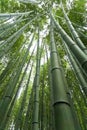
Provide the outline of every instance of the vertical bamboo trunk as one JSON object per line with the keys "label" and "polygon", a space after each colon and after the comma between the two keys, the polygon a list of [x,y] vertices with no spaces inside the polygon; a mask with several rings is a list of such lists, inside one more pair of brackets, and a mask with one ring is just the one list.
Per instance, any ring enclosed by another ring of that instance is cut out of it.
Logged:
{"label": "vertical bamboo trunk", "polygon": [[58,129],[65,130],[77,130],[77,128],[74,124],[74,121],[71,110],[71,106],[68,100],[67,94],[66,92],[65,85],[63,80],[62,73],[61,69],[62,69],[57,58],[57,53],[55,44],[54,40],[53,27],[52,27],[53,25],[51,20],[50,30],[50,34],[51,46],[51,66],[52,82],[52,88],[54,101],[53,99],[53,105],[55,120],[55,129],[58,130]]}
{"label": "vertical bamboo trunk", "polygon": [[33,96],[33,86],[32,88],[29,100],[28,105],[28,106],[25,118],[23,128],[23,130],[28,130],[29,122],[30,114],[31,110],[30,112],[31,109]]}
{"label": "vertical bamboo trunk", "polygon": [[[44,85],[45,87],[44,82],[44,64],[43,66],[43,79],[42,83],[41,96],[41,130],[44,130]],[[45,63],[45,62],[44,61],[44,63]]]}
{"label": "vertical bamboo trunk", "polygon": [[48,129],[53,130],[55,130],[54,119],[54,113],[52,105],[53,103],[53,99],[52,86],[52,79],[50,71],[51,73],[51,66],[49,62],[48,54],[47,47],[45,45],[46,55],[47,61],[48,75],[48,82],[50,89],[49,87],[50,95],[50,128]]}
{"label": "vertical bamboo trunk", "polygon": [[39,117],[39,84],[40,70],[40,60],[39,47],[39,28],[38,31],[38,37],[37,50],[37,58],[36,63],[37,61],[36,66],[36,73],[35,80],[34,93],[34,104],[33,115],[32,126],[32,130],[39,130],[39,119],[38,121]]}

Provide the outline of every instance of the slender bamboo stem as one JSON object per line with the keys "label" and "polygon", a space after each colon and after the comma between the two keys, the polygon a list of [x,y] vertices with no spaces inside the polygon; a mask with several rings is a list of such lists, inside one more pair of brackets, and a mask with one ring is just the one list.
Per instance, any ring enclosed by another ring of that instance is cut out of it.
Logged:
{"label": "slender bamboo stem", "polygon": [[18,13],[11,13],[7,14],[3,13],[0,13],[0,18],[3,18],[10,17],[10,18],[15,16],[19,16],[31,14],[33,11],[28,12]]}
{"label": "slender bamboo stem", "polygon": [[39,130],[39,84],[40,70],[40,60],[39,47],[39,28],[38,30],[38,37],[37,50],[37,59],[36,63],[37,61],[36,66],[36,71],[35,80],[34,93],[34,108],[33,115],[32,126],[32,130]]}

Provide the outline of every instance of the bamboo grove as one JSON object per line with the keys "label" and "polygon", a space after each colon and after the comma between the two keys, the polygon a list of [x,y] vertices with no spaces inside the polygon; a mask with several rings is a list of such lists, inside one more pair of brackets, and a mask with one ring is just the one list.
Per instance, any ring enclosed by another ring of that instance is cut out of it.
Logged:
{"label": "bamboo grove", "polygon": [[86,26],[87,18],[87,1],[85,0],[47,0],[1,0],[0,3],[0,130],[87,130],[87,24]]}

